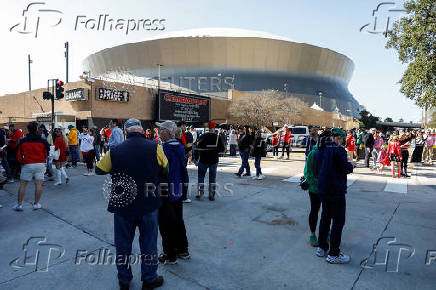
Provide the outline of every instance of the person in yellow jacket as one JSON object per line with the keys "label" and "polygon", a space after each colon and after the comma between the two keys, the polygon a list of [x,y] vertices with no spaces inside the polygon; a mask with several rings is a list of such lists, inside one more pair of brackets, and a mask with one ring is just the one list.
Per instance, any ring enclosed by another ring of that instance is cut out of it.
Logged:
{"label": "person in yellow jacket", "polygon": [[79,160],[78,142],[78,138],[77,129],[73,125],[69,125],[68,127],[69,131],[68,135],[67,135],[69,151],[70,153],[72,163],[72,167],[77,167],[77,163]]}

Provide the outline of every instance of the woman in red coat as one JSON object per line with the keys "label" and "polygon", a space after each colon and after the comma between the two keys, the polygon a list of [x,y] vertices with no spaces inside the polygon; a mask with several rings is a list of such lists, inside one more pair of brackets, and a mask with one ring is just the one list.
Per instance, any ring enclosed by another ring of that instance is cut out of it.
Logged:
{"label": "woman in red coat", "polygon": [[57,182],[53,185],[61,185],[62,183],[62,177],[63,175],[65,179],[65,183],[66,183],[70,182],[65,169],[66,155],[68,141],[67,143],[66,138],[61,129],[57,128],[55,130],[55,137],[56,135],[55,144],[55,151],[59,150],[59,157],[56,159],[54,159],[55,164],[56,168],[56,176]]}
{"label": "woman in red coat", "polygon": [[401,176],[401,165],[400,167],[401,159],[401,148],[400,143],[398,140],[398,136],[393,136],[391,140],[389,141],[388,146],[388,152],[389,160],[391,161],[392,165],[392,177],[395,178],[395,166],[393,165],[397,164],[398,176],[399,179]]}

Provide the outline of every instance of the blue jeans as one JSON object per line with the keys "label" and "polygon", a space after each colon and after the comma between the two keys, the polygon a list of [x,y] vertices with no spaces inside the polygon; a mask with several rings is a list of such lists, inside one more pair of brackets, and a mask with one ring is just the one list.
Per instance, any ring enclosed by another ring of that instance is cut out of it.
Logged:
{"label": "blue jeans", "polygon": [[[130,263],[124,263],[129,260],[132,250],[132,243],[134,239],[136,226],[139,228],[139,244],[141,252],[141,280],[150,283],[154,282],[157,277],[157,270],[158,266],[157,259],[158,212],[157,210],[145,214],[141,217],[128,217],[117,214],[114,214],[114,238],[115,242],[117,259],[116,260],[119,282],[125,284],[129,284],[133,277]],[[134,259],[130,259],[132,265],[136,258]]]}
{"label": "blue jeans", "polygon": [[53,174],[52,169],[52,162],[48,156],[46,159],[46,174],[50,177],[52,177]]}
{"label": "blue jeans", "polygon": [[235,144],[230,144],[230,156],[236,156],[236,151],[237,145]]}
{"label": "blue jeans", "polygon": [[6,171],[6,175],[7,179],[12,179],[12,173],[8,163],[7,153],[5,149],[4,151],[0,153],[2,157],[1,164],[5,170]]}
{"label": "blue jeans", "polygon": [[98,163],[99,160],[100,162],[100,145],[94,145],[95,156]]}
{"label": "blue jeans", "polygon": [[243,170],[246,169],[246,172],[249,176],[250,172],[250,166],[248,161],[250,153],[247,151],[240,151],[240,155],[242,160],[242,164],[238,172],[240,174],[241,174],[245,171]]}
{"label": "blue jeans", "polygon": [[262,174],[261,169],[260,163],[261,161],[261,157],[255,157],[255,161],[254,165],[255,163],[256,172],[256,176],[258,176]]}
{"label": "blue jeans", "polygon": [[198,192],[199,196],[204,194],[204,181],[207,170],[209,169],[209,195],[215,195],[216,185],[216,183],[217,163],[211,164],[210,164],[199,162],[198,165]]}
{"label": "blue jeans", "polygon": [[78,145],[69,145],[69,149],[72,163],[73,166],[76,166],[78,161],[80,157],[79,156]]}

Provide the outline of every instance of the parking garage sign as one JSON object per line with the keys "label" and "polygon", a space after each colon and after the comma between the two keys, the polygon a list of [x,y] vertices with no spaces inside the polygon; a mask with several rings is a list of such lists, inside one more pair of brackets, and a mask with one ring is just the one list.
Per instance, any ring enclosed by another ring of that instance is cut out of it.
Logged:
{"label": "parking garage sign", "polygon": [[168,91],[160,91],[157,102],[158,106],[158,120],[160,121],[167,120],[180,121],[204,123],[210,121],[210,98],[197,95],[186,94]]}
{"label": "parking garage sign", "polygon": [[114,89],[102,88],[97,88],[96,94],[96,98],[99,100],[109,101],[122,102],[128,102],[129,100],[129,92],[127,91],[122,91]]}

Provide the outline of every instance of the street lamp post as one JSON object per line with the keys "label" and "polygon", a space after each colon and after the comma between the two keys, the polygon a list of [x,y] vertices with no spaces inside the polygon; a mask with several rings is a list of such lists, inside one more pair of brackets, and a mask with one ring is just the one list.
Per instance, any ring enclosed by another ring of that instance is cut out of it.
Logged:
{"label": "street lamp post", "polygon": [[319,100],[320,106],[322,109],[322,99],[323,93],[321,92],[319,92],[320,102]]}
{"label": "street lamp post", "polygon": [[163,67],[163,65],[161,64],[157,64],[158,68],[158,95],[160,91],[160,87],[161,71],[161,67]]}
{"label": "street lamp post", "polygon": [[65,47],[65,51],[64,55],[66,60],[66,83],[68,83],[68,79],[69,73],[68,75],[69,67],[69,43],[67,42],[65,42],[64,47]]}
{"label": "street lamp post", "polygon": [[31,91],[31,65],[32,61],[30,57],[30,54],[28,54],[28,77],[29,87],[29,91]]}

